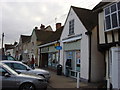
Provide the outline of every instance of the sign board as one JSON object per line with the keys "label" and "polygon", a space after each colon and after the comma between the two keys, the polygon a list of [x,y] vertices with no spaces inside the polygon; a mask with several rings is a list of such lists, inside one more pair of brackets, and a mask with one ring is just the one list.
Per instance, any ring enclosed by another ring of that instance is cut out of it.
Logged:
{"label": "sign board", "polygon": [[61,50],[63,48],[61,46],[57,46],[55,47],[57,50]]}
{"label": "sign board", "polygon": [[60,43],[55,43],[54,46],[57,47],[55,46],[60,46]]}

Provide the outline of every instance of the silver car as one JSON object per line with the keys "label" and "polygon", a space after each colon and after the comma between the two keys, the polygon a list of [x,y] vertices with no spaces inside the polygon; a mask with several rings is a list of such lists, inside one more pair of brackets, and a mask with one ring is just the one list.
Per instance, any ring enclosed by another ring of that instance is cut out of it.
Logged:
{"label": "silver car", "polygon": [[2,63],[0,63],[0,81],[2,85],[0,85],[0,90],[2,89],[9,90],[9,89],[14,90],[12,89],[17,90],[17,89],[20,90],[37,90],[42,88],[46,89],[47,87],[47,82],[45,78],[38,76],[32,76],[34,75],[29,76],[31,75],[19,74],[6,65]]}
{"label": "silver car", "polygon": [[18,72],[28,74],[33,74],[43,76],[45,79],[46,77],[46,79],[48,82],[50,78],[50,74],[49,71],[41,69],[33,69],[28,66],[28,65],[21,63],[23,62],[17,61],[13,61],[3,60],[5,61],[0,61],[3,63],[7,65]]}

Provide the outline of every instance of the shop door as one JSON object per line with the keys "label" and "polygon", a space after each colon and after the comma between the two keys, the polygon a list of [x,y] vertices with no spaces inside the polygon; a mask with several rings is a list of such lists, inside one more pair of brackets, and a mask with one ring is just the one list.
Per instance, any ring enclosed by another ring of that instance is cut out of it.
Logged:
{"label": "shop door", "polygon": [[75,52],[73,51],[69,51],[67,52],[66,53],[66,63],[68,59],[69,60],[72,61],[70,62],[70,66],[72,70],[75,70]]}
{"label": "shop door", "polygon": [[42,67],[47,67],[48,65],[48,53],[44,53],[43,55],[42,53],[42,65],[41,63]]}

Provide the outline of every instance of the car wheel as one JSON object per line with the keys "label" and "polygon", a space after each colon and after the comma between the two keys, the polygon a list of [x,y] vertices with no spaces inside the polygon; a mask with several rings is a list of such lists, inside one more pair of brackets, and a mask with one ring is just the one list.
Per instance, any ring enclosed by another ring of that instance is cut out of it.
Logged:
{"label": "car wheel", "polygon": [[35,86],[31,83],[25,83],[21,85],[19,90],[35,90]]}

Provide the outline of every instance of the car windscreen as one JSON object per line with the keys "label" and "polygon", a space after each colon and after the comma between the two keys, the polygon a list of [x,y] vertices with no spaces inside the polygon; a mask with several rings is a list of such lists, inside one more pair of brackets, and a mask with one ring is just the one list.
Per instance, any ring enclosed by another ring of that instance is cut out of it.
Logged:
{"label": "car windscreen", "polygon": [[12,74],[17,75],[19,74],[8,66],[4,64],[1,66],[4,67],[8,70],[9,70]]}

